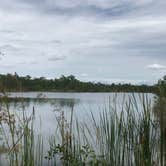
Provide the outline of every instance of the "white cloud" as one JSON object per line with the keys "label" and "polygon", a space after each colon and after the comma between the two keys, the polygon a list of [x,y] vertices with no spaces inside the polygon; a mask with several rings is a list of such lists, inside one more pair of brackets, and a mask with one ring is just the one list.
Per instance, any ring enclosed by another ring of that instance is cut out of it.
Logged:
{"label": "white cloud", "polygon": [[151,64],[146,66],[147,69],[158,70],[165,70],[166,68],[166,66],[164,66],[160,64],[154,63],[156,64]]}
{"label": "white cloud", "polygon": [[82,73],[81,76],[83,77],[87,77],[89,75],[86,73]]}

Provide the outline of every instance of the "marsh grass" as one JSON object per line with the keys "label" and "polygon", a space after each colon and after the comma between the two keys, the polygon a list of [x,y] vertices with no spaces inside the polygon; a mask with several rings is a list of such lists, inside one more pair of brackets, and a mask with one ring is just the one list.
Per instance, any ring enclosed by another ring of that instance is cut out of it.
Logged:
{"label": "marsh grass", "polygon": [[10,110],[10,104],[6,95],[1,102],[0,120],[2,141],[5,148],[3,148],[3,153],[6,153],[8,165],[15,166],[46,166],[44,165],[84,166],[88,165],[95,166],[105,165],[112,166],[164,166],[166,163],[166,126],[165,122],[166,114],[165,107],[166,109],[166,102],[165,97],[158,97],[155,103],[152,103],[147,96],[142,94],[138,96],[132,95],[128,96],[128,100],[124,99],[119,102],[117,96],[111,100],[111,97],[109,100],[109,104],[104,107],[100,112],[98,118],[92,111],[89,115],[89,121],[84,122],[80,122],[78,117],[74,117],[74,111],[76,111],[73,104],[71,107],[70,116],[66,117],[65,114],[65,110],[60,110],[59,114],[56,118],[57,124],[55,128],[55,135],[51,136],[49,140],[48,154],[43,154],[43,140],[41,135],[37,136],[35,140],[34,126],[35,116],[35,109],[33,108],[31,116],[27,116],[24,110],[24,101],[22,98],[22,117],[18,116],[17,113]]}
{"label": "marsh grass", "polygon": [[[50,149],[46,158],[47,158],[50,162],[53,158],[56,164],[57,160],[61,165],[97,165],[120,166],[162,166],[166,164],[165,159],[165,141],[162,132],[163,128],[161,119],[159,119],[154,116],[154,112],[153,105],[146,95],[140,95],[136,99],[135,95],[131,95],[128,101],[122,102],[121,110],[119,111],[117,110],[118,106],[115,98],[109,105],[102,110],[99,116],[98,120],[96,120],[94,115],[95,114],[91,113],[91,117],[89,123],[79,123],[79,119],[75,119],[75,121],[68,121],[67,123],[62,110],[62,116],[58,119],[59,123],[58,128],[60,132],[56,132],[56,135],[60,135],[60,140],[57,140],[56,136],[52,137],[52,141],[50,141]],[[73,129],[65,127],[68,123],[70,127],[73,126]],[[164,116],[161,114],[160,118]],[[159,109],[154,111],[160,111]]]}
{"label": "marsh grass", "polygon": [[42,138],[43,137],[39,136],[35,144],[34,137],[34,125],[35,115],[35,111],[34,107],[30,116],[27,116],[25,111],[24,108],[24,99],[21,99],[22,108],[21,115],[18,115],[16,111],[11,110],[10,105],[10,100],[6,94],[4,93],[0,103],[0,118],[1,140],[1,144],[3,144],[3,148],[2,149],[3,153],[5,153],[5,159],[6,157],[5,163],[6,165],[15,166],[35,166],[42,165],[43,157],[43,148],[42,150],[43,144]]}

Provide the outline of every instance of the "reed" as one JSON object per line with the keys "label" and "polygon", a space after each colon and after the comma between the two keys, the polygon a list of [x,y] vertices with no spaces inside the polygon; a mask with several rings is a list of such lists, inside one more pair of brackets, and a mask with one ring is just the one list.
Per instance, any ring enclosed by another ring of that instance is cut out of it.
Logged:
{"label": "reed", "polygon": [[3,143],[3,149],[5,149],[6,157],[7,157],[6,164],[12,166],[36,166],[36,165],[40,166],[43,159],[42,139],[41,135],[36,142],[36,144],[34,140],[34,127],[35,113],[35,109],[33,108],[31,116],[27,116],[25,111],[24,108],[24,103],[23,99],[21,99],[22,107],[21,105],[22,110],[22,114],[18,116],[17,112],[10,109],[10,104],[9,100],[10,100],[6,94],[2,95],[4,96],[0,103],[0,109],[1,107],[0,114],[0,120],[1,136],[2,138],[1,143]]}
{"label": "reed", "polygon": [[[104,108],[100,114],[99,121],[96,120],[94,115],[92,112],[90,120],[88,124],[84,123],[80,124],[78,120],[66,122],[64,115],[60,119],[60,125],[58,126],[60,131],[60,141],[54,138],[54,146],[51,145],[48,157],[50,161],[52,159],[60,160],[59,162],[63,165],[96,165],[129,166],[149,166],[162,165],[166,163],[163,160],[165,153],[163,153],[163,144],[161,140],[162,136],[160,129],[162,127],[160,121],[155,120],[153,113],[153,108],[152,103],[148,100],[147,96],[143,95],[136,99],[137,98],[132,94],[127,102],[123,102],[120,113],[117,109],[118,107],[115,100],[109,104],[109,106]],[[70,124],[70,126],[73,126],[73,130],[69,130],[64,128],[65,125],[64,122]],[[137,104],[139,99],[141,103],[141,106]],[[58,131],[54,137],[57,139]]]}
{"label": "reed", "polygon": [[35,140],[34,126],[35,118],[35,109],[33,108],[31,116],[27,116],[24,106],[24,101],[22,98],[22,115],[17,115],[17,112],[12,111],[10,107],[10,103],[7,95],[4,95],[2,102],[1,100],[0,115],[0,133],[5,149],[2,151],[6,153],[8,165],[15,166],[43,166],[47,165],[82,166],[88,165],[95,166],[144,166],[164,166],[166,163],[166,139],[165,137],[166,133],[165,116],[166,100],[163,96],[157,97],[156,102],[152,103],[145,94],[137,96],[133,95],[128,96],[128,100],[124,98],[120,104],[117,98],[109,99],[109,104],[102,109],[97,119],[92,109],[88,123],[80,122],[78,117],[74,117],[75,109],[73,105],[69,117],[65,117],[64,109],[60,110],[60,115],[56,117],[57,125],[55,128],[55,134],[49,138],[49,142],[48,153],[44,155],[43,146],[44,148],[42,135],[37,136]]}

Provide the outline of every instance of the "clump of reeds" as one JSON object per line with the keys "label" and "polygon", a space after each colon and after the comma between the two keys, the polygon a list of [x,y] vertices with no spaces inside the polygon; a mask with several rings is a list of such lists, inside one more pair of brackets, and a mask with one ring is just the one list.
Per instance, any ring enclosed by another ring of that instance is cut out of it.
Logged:
{"label": "clump of reeds", "polygon": [[[161,165],[161,166],[165,163],[161,161],[163,153],[161,153],[160,145],[161,141],[160,124],[156,119],[153,114],[153,105],[146,96],[142,95],[137,98],[137,100],[135,96],[129,96],[129,101],[122,103],[121,111],[117,110],[117,106],[114,102],[109,104],[109,106],[104,109],[100,115],[98,122],[92,112],[91,115],[91,120],[88,125],[84,123],[80,124],[78,120],[72,121],[67,122],[62,111],[60,119],[58,119],[59,123],[58,128],[60,137],[59,142],[57,138],[58,133],[57,131],[55,136],[51,138],[50,145],[50,149],[46,158],[62,165],[92,165],[127,166],[154,166]],[[74,129],[64,127],[66,123]]]}
{"label": "clump of reeds", "polygon": [[[155,111],[152,103],[145,94],[141,96],[129,95],[127,101],[124,99],[122,103],[118,103],[116,99],[110,100],[109,104],[101,112],[98,119],[96,119],[92,111],[91,114],[90,121],[85,123],[79,123],[79,117],[75,118],[74,115],[74,106],[71,110],[71,116],[67,118],[65,117],[64,110],[60,111],[60,115],[57,118],[56,134],[50,138],[49,143],[50,146],[46,158],[48,161],[47,165],[82,166],[88,165],[129,166],[164,166],[166,163],[166,146],[165,132],[166,126],[164,122],[166,101],[164,97],[158,97],[155,106]],[[35,143],[34,134],[34,124],[35,112],[34,108],[31,115],[28,118],[23,108],[22,117],[19,116],[14,112],[10,110],[10,103],[6,95],[1,102],[0,113],[1,134],[3,138],[5,147],[5,152],[7,153],[9,165],[14,166],[43,166],[43,144],[41,135]]]}
{"label": "clump of reeds", "polygon": [[[42,145],[42,139],[40,136],[38,140],[36,144],[35,145],[34,136],[34,132],[33,127],[35,115],[35,112],[34,107],[32,113],[29,117],[25,114],[24,106],[22,106],[22,115],[16,115],[18,114],[14,111],[10,109],[10,104],[9,99],[7,95],[5,95],[1,98],[0,107],[0,121],[1,135],[2,139],[1,142],[3,142],[3,149],[1,150],[5,149],[5,154],[8,159],[7,162],[12,166],[31,166],[42,165],[43,157],[43,150],[40,146]],[[40,151],[38,153],[38,147]]]}

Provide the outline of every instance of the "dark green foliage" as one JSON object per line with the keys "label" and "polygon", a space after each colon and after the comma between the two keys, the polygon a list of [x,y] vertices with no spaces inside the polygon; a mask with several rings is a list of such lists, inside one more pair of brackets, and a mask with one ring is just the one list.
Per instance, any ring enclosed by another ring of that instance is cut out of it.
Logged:
{"label": "dark green foliage", "polygon": [[44,91],[65,92],[136,92],[151,93],[155,93],[159,92],[157,86],[140,85],[122,84],[108,84],[89,82],[84,82],[80,81],[73,76],[74,75],[67,76],[63,76],[63,75],[59,78],[51,79],[47,79],[43,77],[38,78],[34,78],[32,79],[29,75],[22,77],[24,76],[18,76],[16,72],[14,75],[10,74],[4,75],[0,74],[0,90],[7,91]]}

